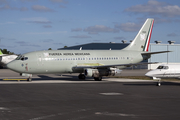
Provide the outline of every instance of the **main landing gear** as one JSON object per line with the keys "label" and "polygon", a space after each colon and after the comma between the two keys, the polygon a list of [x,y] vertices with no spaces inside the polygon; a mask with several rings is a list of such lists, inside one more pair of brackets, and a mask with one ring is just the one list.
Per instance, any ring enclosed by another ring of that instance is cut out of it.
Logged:
{"label": "main landing gear", "polygon": [[[86,76],[84,74],[80,73],[78,77],[80,80],[85,80],[86,78]],[[97,81],[102,81],[102,76],[98,76],[100,77],[94,77],[94,80]]]}
{"label": "main landing gear", "polygon": [[85,80],[86,76],[85,75],[81,73],[82,74],[79,74],[78,78],[82,80]]}
{"label": "main landing gear", "polygon": [[102,76],[98,76],[100,77],[94,77],[94,80],[97,81],[102,81]]}

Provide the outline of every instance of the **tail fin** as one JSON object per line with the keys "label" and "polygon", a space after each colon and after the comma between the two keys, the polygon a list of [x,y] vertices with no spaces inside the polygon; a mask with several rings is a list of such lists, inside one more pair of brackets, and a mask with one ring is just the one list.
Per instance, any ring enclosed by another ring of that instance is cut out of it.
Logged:
{"label": "tail fin", "polygon": [[0,55],[3,55],[2,51],[0,49]]}
{"label": "tail fin", "polygon": [[148,18],[145,22],[144,24],[137,35],[136,36],[134,40],[125,48],[122,50],[126,50],[141,51],[148,51],[150,41],[151,37],[152,30],[154,21],[154,19],[152,19]]}

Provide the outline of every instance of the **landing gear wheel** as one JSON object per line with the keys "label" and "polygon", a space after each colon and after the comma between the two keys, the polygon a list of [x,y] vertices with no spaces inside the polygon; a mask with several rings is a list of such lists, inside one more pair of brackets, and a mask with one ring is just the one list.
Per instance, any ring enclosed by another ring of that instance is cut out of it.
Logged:
{"label": "landing gear wheel", "polygon": [[157,85],[157,86],[161,86],[161,79],[159,79]]}
{"label": "landing gear wheel", "polygon": [[102,77],[101,76],[99,77],[94,77],[94,80],[97,81],[102,81]]}
{"label": "landing gear wheel", "polygon": [[32,78],[28,78],[27,81],[30,82],[32,81]]}
{"label": "landing gear wheel", "polygon": [[159,82],[158,81],[157,86],[161,86],[161,83]]}
{"label": "landing gear wheel", "polygon": [[85,80],[86,76],[83,74],[79,74],[78,78],[82,80]]}

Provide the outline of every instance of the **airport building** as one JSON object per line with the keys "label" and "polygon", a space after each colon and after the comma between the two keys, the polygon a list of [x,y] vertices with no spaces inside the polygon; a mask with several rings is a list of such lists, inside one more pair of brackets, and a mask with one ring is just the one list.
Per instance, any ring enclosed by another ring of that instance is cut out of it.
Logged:
{"label": "airport building", "polygon": [[159,64],[156,64],[148,65],[148,69],[153,69],[157,68],[158,65],[163,64],[180,64],[180,44],[175,44],[175,41],[168,41],[168,43],[166,44],[161,44],[161,41],[155,41],[155,43],[151,43],[149,47],[149,51],[153,52],[158,51],[170,51],[172,52],[158,54],[152,55],[150,59],[148,59],[148,62],[159,62]]}
{"label": "airport building", "polygon": [[[180,48],[180,44],[175,44],[175,41],[168,41],[167,44],[160,43],[162,42],[160,41],[155,41],[155,43],[150,43],[149,50],[149,52],[166,51],[170,51],[172,52],[164,53],[163,53],[151,55],[151,58],[142,62],[160,62],[157,64],[152,64],[140,66],[134,66],[126,69],[155,69],[161,64],[180,64],[180,52],[179,54]],[[64,48],[60,48],[57,50],[76,50],[80,49],[85,50],[120,50],[124,48],[130,44],[123,40],[122,43],[116,43],[112,42],[108,43],[93,43],[85,44],[74,46]]]}

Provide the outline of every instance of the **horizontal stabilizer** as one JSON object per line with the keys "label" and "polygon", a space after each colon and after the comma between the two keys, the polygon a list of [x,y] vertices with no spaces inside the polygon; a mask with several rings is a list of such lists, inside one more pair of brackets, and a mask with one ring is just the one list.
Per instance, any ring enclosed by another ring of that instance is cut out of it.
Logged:
{"label": "horizontal stabilizer", "polygon": [[173,52],[171,51],[159,51],[157,52],[143,52],[140,54],[145,55],[157,54],[162,53]]}

